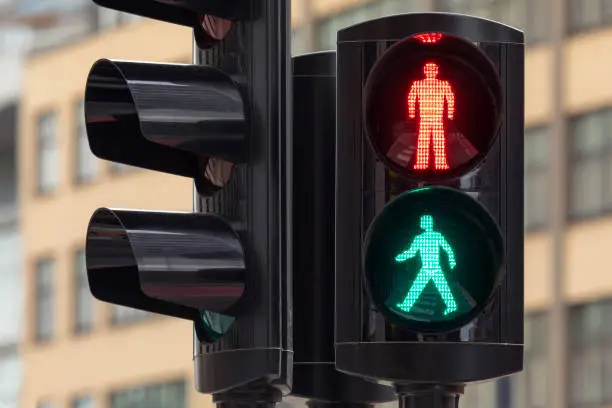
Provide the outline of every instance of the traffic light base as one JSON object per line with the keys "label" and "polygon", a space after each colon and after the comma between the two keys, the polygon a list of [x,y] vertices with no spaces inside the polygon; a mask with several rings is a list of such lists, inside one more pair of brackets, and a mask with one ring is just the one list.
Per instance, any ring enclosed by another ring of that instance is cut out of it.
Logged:
{"label": "traffic light base", "polygon": [[281,399],[283,394],[288,394],[291,388],[292,378],[293,352],[277,348],[256,348],[203,353],[196,346],[196,352],[194,356],[194,375],[195,387],[198,392],[206,394],[213,394],[213,400],[225,408],[244,406],[243,401],[247,401],[249,406],[265,406],[268,402],[272,406]]}
{"label": "traffic light base", "polygon": [[333,362],[295,363],[293,369],[293,385],[291,395],[300,398],[307,399],[308,408],[356,407],[367,407],[378,404],[394,401],[396,396],[393,388],[360,377],[348,375],[337,371]]}
{"label": "traffic light base", "polygon": [[369,343],[336,343],[336,368],[347,374],[391,382],[396,384],[412,382],[441,384],[457,384],[488,380],[512,374],[521,371],[523,366],[523,344],[511,344],[464,342],[373,342]]}
{"label": "traffic light base", "polygon": [[404,384],[396,386],[399,408],[457,408],[460,396],[464,390],[464,385],[439,385],[421,384],[417,385],[413,384]]}

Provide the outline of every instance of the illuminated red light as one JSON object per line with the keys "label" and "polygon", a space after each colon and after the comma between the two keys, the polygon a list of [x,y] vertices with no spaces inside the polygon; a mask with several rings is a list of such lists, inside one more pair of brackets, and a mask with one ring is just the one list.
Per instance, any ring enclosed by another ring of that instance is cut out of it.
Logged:
{"label": "illuminated red light", "polygon": [[433,44],[437,42],[442,38],[443,34],[441,33],[422,33],[424,34],[419,34],[414,37],[423,43]]}
{"label": "illuminated red light", "polygon": [[444,102],[447,101],[448,111],[448,118],[453,120],[455,111],[455,97],[449,82],[437,78],[439,71],[439,66],[431,61],[424,64],[425,79],[417,80],[412,83],[407,99],[409,119],[415,119],[417,102],[419,109],[419,118],[417,148],[417,157],[413,169],[418,170],[426,170],[429,166],[429,162],[431,138],[433,138],[434,170],[448,170],[449,168],[446,151],[446,140],[444,126]]}

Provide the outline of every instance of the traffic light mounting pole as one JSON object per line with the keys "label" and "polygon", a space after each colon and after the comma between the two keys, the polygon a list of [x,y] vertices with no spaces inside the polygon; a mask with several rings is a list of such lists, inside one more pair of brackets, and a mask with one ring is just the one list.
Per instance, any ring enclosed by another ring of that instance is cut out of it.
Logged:
{"label": "traffic light mounting pole", "polygon": [[293,213],[292,227],[294,231],[293,260],[294,380],[291,395],[306,399],[308,408],[332,408],[336,407],[369,408],[374,405],[394,401],[395,396],[391,387],[340,372],[335,367],[334,342],[335,296],[334,249],[335,155],[336,91],[336,54],[333,50],[293,56]]}

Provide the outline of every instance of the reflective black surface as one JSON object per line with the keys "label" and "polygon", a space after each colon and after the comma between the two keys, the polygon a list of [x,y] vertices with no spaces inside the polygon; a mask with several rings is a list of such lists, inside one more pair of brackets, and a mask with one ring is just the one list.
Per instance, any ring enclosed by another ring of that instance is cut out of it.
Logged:
{"label": "reflective black surface", "polygon": [[[336,367],[344,372],[396,381],[429,381],[440,379],[451,382],[470,381],[493,378],[522,370],[523,332],[523,209],[524,55],[523,34],[519,31],[491,21],[458,14],[416,13],[389,17],[367,22],[339,31],[337,54],[338,73],[337,86],[338,95],[336,221]],[[387,203],[406,191],[430,185],[409,180],[399,175],[380,162],[367,140],[363,111],[364,83],[374,64],[398,41],[422,32],[439,32],[465,38],[475,43],[491,62],[500,80],[504,102],[503,118],[498,136],[480,165],[458,179],[435,183],[456,189],[473,197],[491,213],[503,236],[505,263],[502,267],[501,280],[490,301],[479,315],[459,329],[442,333],[425,333],[406,329],[385,319],[374,306],[366,290],[363,275],[363,241],[368,227]]]}
{"label": "reflective black surface", "polygon": [[223,72],[214,68],[179,64],[167,64],[115,61],[101,59],[94,64],[87,79],[85,97],[85,111],[88,139],[92,152],[100,158],[148,169],[161,171],[202,180],[206,158],[215,157],[234,163],[243,161],[247,128],[243,100],[236,84]]}
{"label": "reflective black surface", "polygon": [[226,221],[214,215],[189,213],[117,210],[100,208],[93,215],[89,223],[86,240],[86,261],[89,283],[92,294],[100,300],[161,314],[192,320],[199,319],[198,310],[207,310],[232,315],[237,313],[232,307],[244,292],[244,253],[238,237]]}
{"label": "reflective black surface", "polygon": [[192,27],[196,27],[199,23],[199,14],[210,14],[219,17],[232,20],[245,19],[250,17],[250,0],[174,0],[170,1],[158,0],[94,0],[94,2],[100,6],[133,14],[168,22]]}
{"label": "reflective black surface", "polygon": [[334,363],[335,278],[334,261],[335,145],[335,114],[336,110],[335,77],[336,52],[331,51],[301,55],[293,58],[293,81],[294,89],[293,110],[293,226],[294,232],[293,259],[294,379],[292,395],[308,399],[308,407],[345,407],[352,403],[353,408],[392,401],[395,396],[392,388],[355,376],[351,376],[336,370]]}
{"label": "reflective black surface", "polygon": [[225,183],[224,187],[209,197],[197,196],[198,207],[194,210],[219,214],[233,223],[244,245],[248,271],[245,294],[238,303],[245,305],[246,312],[238,317],[229,330],[213,342],[197,333],[194,339],[194,385],[199,392],[216,394],[215,401],[242,401],[247,405],[271,401],[268,397],[275,393],[272,388],[288,393],[291,387],[293,368],[291,278],[292,263],[291,256],[293,235],[290,221],[291,213],[291,133],[290,0],[250,0],[253,19],[235,22],[223,40],[213,44],[210,48],[196,50],[195,63],[219,67],[238,81],[248,107],[248,141],[247,162],[234,166],[231,176],[227,179],[224,165],[210,167],[217,185]]}

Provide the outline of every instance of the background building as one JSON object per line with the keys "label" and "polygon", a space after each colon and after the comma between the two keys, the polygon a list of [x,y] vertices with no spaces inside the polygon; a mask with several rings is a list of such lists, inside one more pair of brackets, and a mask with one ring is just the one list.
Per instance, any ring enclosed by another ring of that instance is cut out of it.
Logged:
{"label": "background building", "polygon": [[[0,12],[19,16],[19,24],[0,25],[0,47],[17,44],[13,53],[0,51],[0,64],[15,54],[13,74],[0,77],[0,250],[3,254],[0,272],[0,405],[15,406],[19,394],[19,407],[179,407],[209,404],[209,399],[192,391],[191,325],[122,309],[112,308],[92,300],[83,277],[82,245],[88,217],[97,206],[187,210],[191,208],[191,182],[160,174],[103,163],[89,155],[80,113],[86,73],[98,57],[180,62],[191,61],[190,31],[151,21],[134,22],[124,15],[96,8],[90,0],[68,2],[23,0],[14,3],[0,2]],[[463,12],[488,17],[525,30],[529,44],[526,57],[526,206],[525,289],[527,314],[525,372],[511,378],[470,387],[462,403],[465,408],[563,408],[602,407],[612,404],[612,276],[607,255],[612,242],[612,46],[612,0],[293,0],[293,53],[334,48],[337,29],[381,15],[427,10]],[[19,74],[25,53],[31,56],[19,82]],[[15,145],[19,148],[17,172],[13,160]],[[19,117],[17,134],[14,125],[17,110]],[[17,354],[17,336],[22,336]]]}
{"label": "background building", "polygon": [[20,223],[24,256],[22,272],[25,296],[25,325],[20,349],[23,366],[21,407],[156,407],[160,408],[207,407],[211,398],[196,393],[193,386],[192,327],[189,323],[97,302],[91,296],[86,276],[83,251],[85,229],[92,212],[100,206],[190,211],[192,203],[192,182],[167,175],[109,163],[97,159],[90,153],[84,123],[83,106],[84,86],[89,69],[98,58],[133,59],[150,61],[189,62],[191,57],[191,31],[167,24],[146,21],[125,26],[32,56],[25,65],[20,107],[20,128],[18,156]]}

